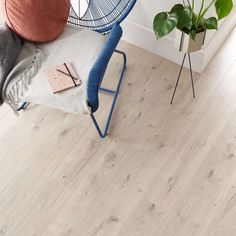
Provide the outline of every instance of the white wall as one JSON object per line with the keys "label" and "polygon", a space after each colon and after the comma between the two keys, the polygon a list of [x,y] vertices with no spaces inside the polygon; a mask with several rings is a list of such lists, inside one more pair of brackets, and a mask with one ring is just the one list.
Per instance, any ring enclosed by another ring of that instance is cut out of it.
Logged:
{"label": "white wall", "polygon": [[[182,2],[179,0],[137,0],[136,6],[127,19],[123,24],[124,34],[123,39],[126,41],[136,45],[172,61],[180,64],[183,55],[177,51],[174,47],[174,32],[165,38],[158,41],[156,40],[152,29],[153,19],[158,12],[163,11],[170,10],[173,5]],[[236,12],[235,9],[233,14],[225,20],[221,22],[221,28],[217,31],[208,31],[206,41],[202,51],[197,52],[192,55],[193,62],[193,66],[194,70],[198,72],[202,72],[211,59],[217,51],[221,45],[236,23]],[[196,10],[199,9],[200,1],[196,0]],[[215,14],[214,8],[209,15]],[[213,38],[214,40],[214,44],[211,43]],[[210,0],[205,1],[210,3]]]}

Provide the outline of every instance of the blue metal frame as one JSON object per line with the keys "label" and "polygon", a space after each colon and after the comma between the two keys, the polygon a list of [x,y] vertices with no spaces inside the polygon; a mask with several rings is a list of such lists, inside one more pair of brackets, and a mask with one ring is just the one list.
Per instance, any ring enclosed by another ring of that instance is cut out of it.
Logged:
{"label": "blue metal frame", "polygon": [[114,24],[113,28],[107,38],[105,43],[103,47],[99,53],[94,64],[91,69],[89,73],[87,85],[87,98],[88,104],[91,108],[92,113],[93,113],[98,109],[99,105],[99,100],[98,95],[100,87],[101,84],[105,73],[110,60],[110,59],[115,51],[118,44],[122,35],[122,29],[119,24]]}
{"label": "blue metal frame", "polygon": [[99,135],[101,138],[105,138],[107,136],[109,127],[111,121],[117,98],[120,88],[124,75],[125,70],[126,68],[126,64],[127,60],[126,55],[123,51],[117,50],[115,50],[115,52],[122,55],[123,57],[123,65],[119,80],[116,88],[115,91],[108,89],[100,87],[100,91],[113,95],[113,99],[112,103],[108,116],[107,120],[105,124],[104,132],[102,132],[95,117],[93,111],[90,115],[95,126],[97,130]]}

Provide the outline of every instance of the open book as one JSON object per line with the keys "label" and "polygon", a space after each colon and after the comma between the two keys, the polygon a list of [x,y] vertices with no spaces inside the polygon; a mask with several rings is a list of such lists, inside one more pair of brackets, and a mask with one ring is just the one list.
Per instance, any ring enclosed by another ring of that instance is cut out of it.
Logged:
{"label": "open book", "polygon": [[44,72],[49,83],[51,87],[54,94],[68,89],[74,87],[79,86],[81,83],[81,81],[76,74],[71,64],[72,63],[64,63],[62,64],[57,66],[53,68],[47,69]]}

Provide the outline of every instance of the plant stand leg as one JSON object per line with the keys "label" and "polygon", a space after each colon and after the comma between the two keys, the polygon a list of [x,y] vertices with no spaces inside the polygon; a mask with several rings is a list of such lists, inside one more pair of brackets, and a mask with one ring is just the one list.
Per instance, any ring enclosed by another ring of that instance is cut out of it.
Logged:
{"label": "plant stand leg", "polygon": [[181,67],[179,73],[176,83],[172,97],[170,104],[171,104],[172,106],[173,102],[175,96],[176,90],[178,86],[181,74],[182,74],[183,66],[186,58],[186,54],[185,52],[183,59]]}
{"label": "plant stand leg", "polygon": [[112,104],[109,112],[107,120],[105,124],[105,127],[103,133],[93,113],[90,114],[92,120],[98,133],[101,138],[105,138],[106,137],[108,133],[108,129],[111,121],[117,98],[120,88],[122,80],[123,80],[124,74],[126,67],[126,55],[124,52],[117,50],[115,50],[115,52],[122,55],[123,57],[123,64],[121,72],[116,89],[115,91],[109,89],[103,88],[100,87],[100,90],[113,96]]}
{"label": "plant stand leg", "polygon": [[185,53],[183,59],[179,73],[176,83],[172,97],[170,104],[172,105],[174,100],[175,95],[179,82],[182,72],[184,64],[187,54],[188,54],[188,58],[190,71],[191,84],[192,86],[193,98],[195,98],[195,90],[194,85],[193,74],[192,67],[191,58],[191,54],[189,53]]}
{"label": "plant stand leg", "polygon": [[190,53],[188,53],[189,63],[190,70],[191,82],[192,86],[193,98],[195,98],[195,91],[194,86],[193,75],[192,68],[191,57]]}

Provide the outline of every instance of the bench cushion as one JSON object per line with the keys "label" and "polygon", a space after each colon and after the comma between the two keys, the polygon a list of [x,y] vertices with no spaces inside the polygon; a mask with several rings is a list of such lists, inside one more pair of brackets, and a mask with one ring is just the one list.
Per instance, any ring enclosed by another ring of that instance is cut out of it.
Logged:
{"label": "bench cushion", "polygon": [[[105,36],[93,31],[88,30],[69,25],[67,25],[63,34],[56,40],[50,43],[38,44],[39,47],[45,51],[48,55],[46,60],[43,64],[37,75],[31,79],[27,90],[24,91],[20,101],[30,102],[43,105],[62,110],[67,112],[88,114],[90,110],[87,104],[87,81],[89,73],[94,63],[106,40]],[[72,63],[73,66],[77,74],[82,81],[82,85],[56,94],[53,94],[52,90],[44,74],[44,69],[51,68],[65,62]]]}

